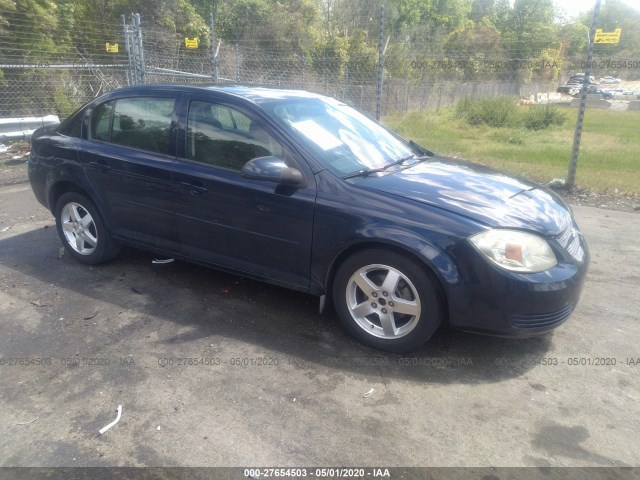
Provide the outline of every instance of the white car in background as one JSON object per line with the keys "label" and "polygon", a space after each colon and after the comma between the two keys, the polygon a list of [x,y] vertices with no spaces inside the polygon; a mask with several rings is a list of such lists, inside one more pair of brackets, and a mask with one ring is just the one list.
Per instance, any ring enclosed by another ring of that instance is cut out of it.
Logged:
{"label": "white car in background", "polygon": [[610,76],[605,76],[600,79],[600,84],[617,84],[621,83],[621,79]]}

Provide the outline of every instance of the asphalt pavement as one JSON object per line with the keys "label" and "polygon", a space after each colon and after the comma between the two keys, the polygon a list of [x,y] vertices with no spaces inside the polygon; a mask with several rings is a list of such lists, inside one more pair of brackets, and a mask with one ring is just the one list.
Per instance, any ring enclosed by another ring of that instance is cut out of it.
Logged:
{"label": "asphalt pavement", "polygon": [[[423,349],[408,355],[387,354],[364,347],[351,339],[339,326],[332,311],[319,316],[317,298],[181,262],[156,266],[153,255],[128,248],[110,263],[89,268],[59,254],[60,244],[51,214],[36,202],[28,184],[0,186],[0,466],[295,466],[300,465],[461,466],[640,466],[640,332],[639,328],[640,226],[637,214],[575,206],[575,213],[591,248],[592,263],[581,303],[568,321],[550,335],[512,340],[441,330]],[[118,405],[122,406],[121,420],[102,435],[98,431],[115,419]]]}

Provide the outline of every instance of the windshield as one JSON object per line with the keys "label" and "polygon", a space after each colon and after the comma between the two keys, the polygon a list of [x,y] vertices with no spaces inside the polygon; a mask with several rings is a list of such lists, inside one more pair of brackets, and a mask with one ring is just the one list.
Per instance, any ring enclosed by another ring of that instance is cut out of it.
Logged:
{"label": "windshield", "polygon": [[382,168],[404,158],[414,156],[410,147],[377,124],[352,108],[329,98],[302,98],[265,104],[263,108],[269,112],[298,138],[314,150],[329,169],[342,176],[362,171]]}

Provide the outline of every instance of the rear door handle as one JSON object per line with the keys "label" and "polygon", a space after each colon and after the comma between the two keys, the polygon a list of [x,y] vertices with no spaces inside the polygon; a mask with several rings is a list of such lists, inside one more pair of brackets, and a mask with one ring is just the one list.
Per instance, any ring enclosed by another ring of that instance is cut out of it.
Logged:
{"label": "rear door handle", "polygon": [[191,193],[195,195],[204,193],[209,192],[207,188],[202,186],[187,182],[180,182],[180,185],[185,188],[191,191]]}
{"label": "rear door handle", "polygon": [[102,173],[106,173],[112,169],[112,167],[104,163],[94,162],[89,162],[90,165],[98,170]]}

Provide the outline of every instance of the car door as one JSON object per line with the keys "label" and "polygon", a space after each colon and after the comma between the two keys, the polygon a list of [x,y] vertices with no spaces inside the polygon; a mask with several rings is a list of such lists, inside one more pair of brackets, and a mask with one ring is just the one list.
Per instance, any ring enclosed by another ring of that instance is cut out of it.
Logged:
{"label": "car door", "polygon": [[[179,195],[176,205],[177,222],[182,252],[191,257],[265,279],[275,283],[304,290],[308,289],[310,265],[312,230],[316,193],[313,177],[307,167],[295,157],[292,149],[269,132],[263,121],[249,110],[222,101],[211,101],[211,97],[185,97],[177,160],[174,166],[173,183]],[[307,178],[307,186],[300,188],[285,187],[270,182],[246,179],[241,174],[242,167],[249,159],[270,155],[283,157],[290,165],[300,169]]]}
{"label": "car door", "polygon": [[79,151],[88,180],[99,194],[103,212],[112,231],[118,237],[144,245],[171,252],[177,251],[179,246],[173,210],[175,195],[171,182],[171,169],[175,159],[176,96],[167,92],[160,95],[119,98],[102,103],[93,107],[88,119],[88,137],[85,146]]}

